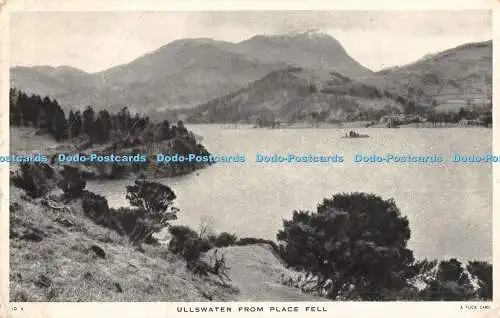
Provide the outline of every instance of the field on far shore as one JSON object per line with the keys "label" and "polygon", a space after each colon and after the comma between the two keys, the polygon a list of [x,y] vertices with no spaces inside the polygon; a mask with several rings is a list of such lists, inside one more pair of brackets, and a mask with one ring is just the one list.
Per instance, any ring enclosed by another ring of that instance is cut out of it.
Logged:
{"label": "field on far shore", "polygon": [[10,133],[10,153],[23,154],[28,153],[32,154],[37,153],[43,154],[54,153],[58,150],[71,149],[71,142],[58,142],[53,138],[47,134],[39,135],[36,134],[36,129],[32,127],[10,127],[9,131]]}

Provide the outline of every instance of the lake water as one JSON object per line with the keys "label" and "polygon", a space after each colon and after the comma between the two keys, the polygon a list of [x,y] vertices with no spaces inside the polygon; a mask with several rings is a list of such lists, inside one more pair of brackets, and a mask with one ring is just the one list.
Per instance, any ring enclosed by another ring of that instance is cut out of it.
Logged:
{"label": "lake water", "polygon": [[[481,154],[491,151],[491,129],[474,128],[466,129],[359,129],[358,132],[369,134],[371,138],[349,139],[339,138],[345,133],[345,129],[299,129],[291,130],[243,129],[221,129],[220,125],[193,125],[188,128],[203,137],[203,143],[212,154],[242,154],[246,156],[247,163],[220,163],[186,176],[159,180],[172,188],[178,196],[176,203],[181,210],[177,224],[187,224],[197,229],[202,221],[217,231],[235,232],[239,237],[248,236],[275,239],[277,231],[282,227],[282,219],[291,217],[293,210],[305,209],[314,210],[319,202],[335,193],[346,192],[371,192],[385,199],[393,198],[401,211],[410,220],[411,236],[409,246],[418,258],[438,258],[457,257],[467,259],[480,259],[492,261],[492,164],[477,163],[361,164],[353,162],[354,153],[373,154],[395,153],[417,155],[439,154],[447,161],[452,152],[464,154]],[[256,152],[285,154],[290,153],[339,154],[344,156],[344,163],[277,163],[269,164],[255,163]],[[89,182],[87,189],[106,196],[111,206],[126,206],[125,187],[134,180],[122,180],[110,182]]]}

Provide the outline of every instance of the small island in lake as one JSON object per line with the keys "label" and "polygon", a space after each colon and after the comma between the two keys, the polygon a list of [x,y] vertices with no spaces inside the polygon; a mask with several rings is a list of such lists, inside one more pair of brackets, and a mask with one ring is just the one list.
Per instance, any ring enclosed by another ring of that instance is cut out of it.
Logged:
{"label": "small island in lake", "polygon": [[346,133],[344,137],[343,135],[342,138],[367,138],[370,136],[365,134],[360,134],[352,130],[348,132],[350,133]]}

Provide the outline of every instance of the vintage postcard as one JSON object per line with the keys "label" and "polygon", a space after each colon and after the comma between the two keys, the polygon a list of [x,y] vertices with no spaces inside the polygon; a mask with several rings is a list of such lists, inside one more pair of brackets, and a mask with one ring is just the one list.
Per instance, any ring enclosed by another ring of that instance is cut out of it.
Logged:
{"label": "vintage postcard", "polygon": [[493,130],[498,120],[494,49],[500,11],[496,1],[381,1],[305,2],[129,1],[6,1],[1,10],[1,122],[1,273],[0,316],[5,317],[340,317],[500,317],[494,280],[494,237],[499,235],[493,217],[498,207],[498,179],[494,173],[500,157]]}

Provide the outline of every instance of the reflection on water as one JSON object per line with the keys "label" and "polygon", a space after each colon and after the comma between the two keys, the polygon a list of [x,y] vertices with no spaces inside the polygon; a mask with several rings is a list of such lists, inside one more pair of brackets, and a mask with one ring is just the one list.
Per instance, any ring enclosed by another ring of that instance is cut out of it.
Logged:
{"label": "reflection on water", "polygon": [[[491,165],[470,163],[466,164],[449,163],[431,164],[361,164],[351,162],[355,152],[369,155],[390,153],[418,155],[438,154],[447,159],[453,151],[462,154],[477,154],[489,152],[491,148],[491,129],[365,129],[358,132],[369,134],[370,138],[350,139],[340,138],[345,132],[341,129],[306,129],[288,130],[242,129],[237,130],[223,129],[218,125],[196,125],[189,127],[197,134],[203,136],[206,147],[212,154],[245,154],[247,163],[220,163],[187,176],[160,180],[174,189],[178,197],[176,201],[181,210],[178,222],[197,228],[201,221],[207,222],[218,231],[236,232],[238,236],[249,236],[275,239],[283,218],[290,218],[294,209],[313,209],[324,198],[340,192],[372,192],[385,198],[393,198],[403,214],[409,218],[412,233],[409,245],[418,257],[439,258],[446,257],[477,258],[491,261],[492,237],[492,192]],[[330,155],[339,154],[344,156],[344,163],[255,163],[256,152],[272,154],[309,153]],[[111,206],[127,205],[125,198],[125,187],[133,180],[122,180],[110,182],[90,182],[87,187],[91,190],[106,196]]]}

